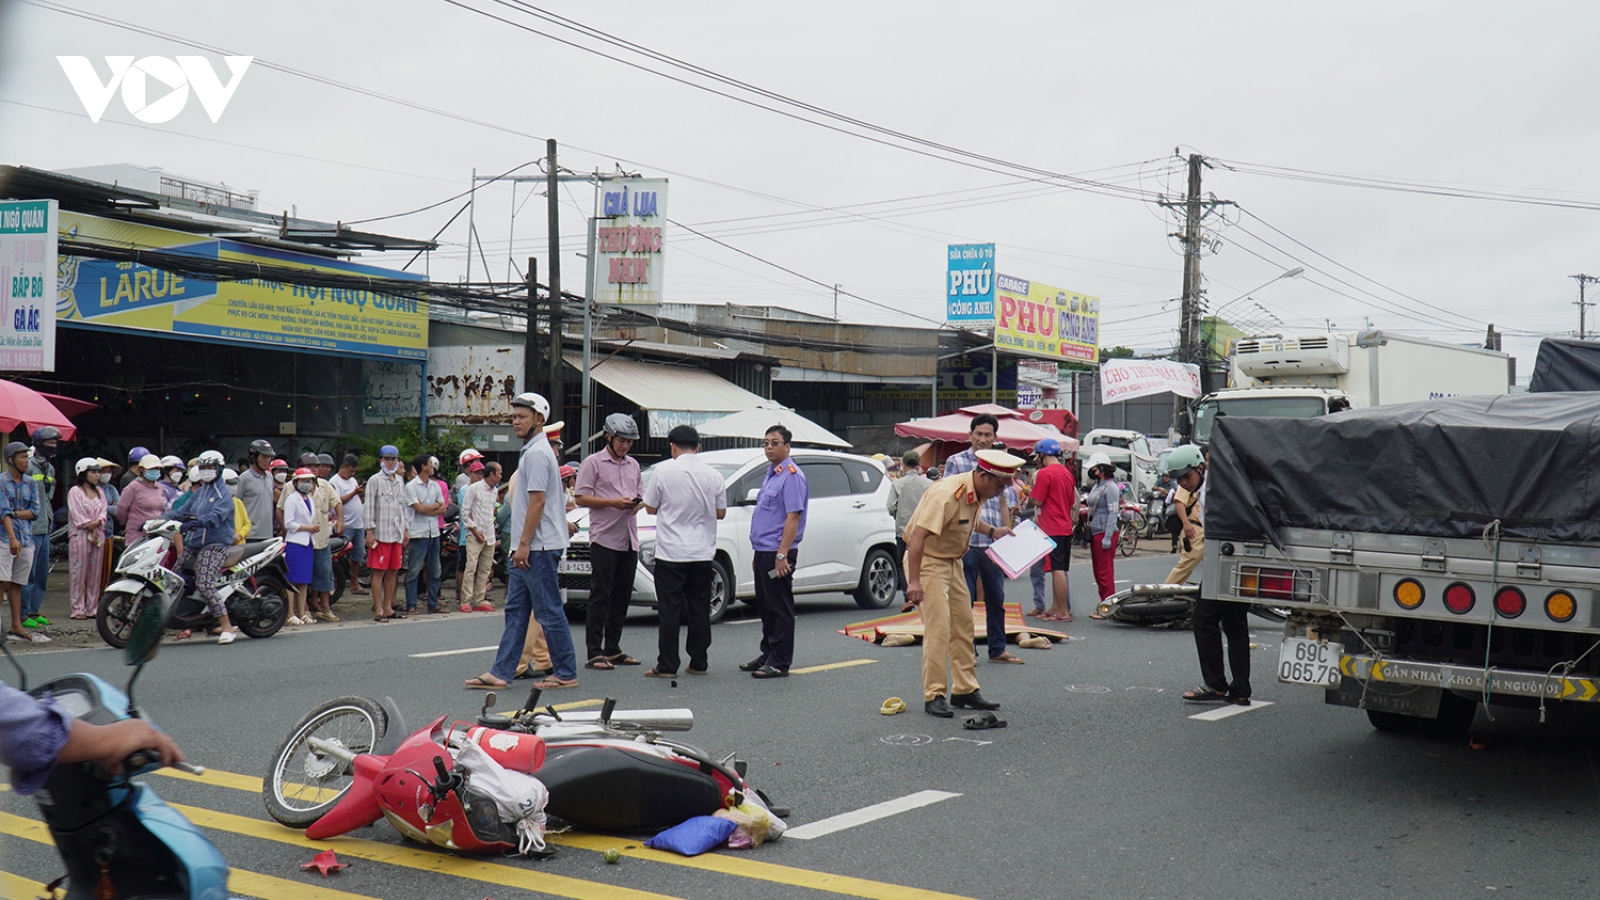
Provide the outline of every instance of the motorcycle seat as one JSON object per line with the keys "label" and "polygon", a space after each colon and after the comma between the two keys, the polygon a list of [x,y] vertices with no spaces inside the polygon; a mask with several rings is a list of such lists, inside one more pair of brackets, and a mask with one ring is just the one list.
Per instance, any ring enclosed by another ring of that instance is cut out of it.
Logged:
{"label": "motorcycle seat", "polygon": [[337,554],[350,544],[350,539],[343,535],[333,535],[329,537],[328,549],[331,554]]}

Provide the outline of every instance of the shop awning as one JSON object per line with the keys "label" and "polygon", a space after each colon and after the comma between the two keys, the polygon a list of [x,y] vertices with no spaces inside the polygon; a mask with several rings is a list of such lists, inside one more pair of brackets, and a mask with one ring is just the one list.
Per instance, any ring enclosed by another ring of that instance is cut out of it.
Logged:
{"label": "shop awning", "polygon": [[[593,380],[636,403],[648,413],[648,431],[652,437],[662,437],[678,424],[698,424],[757,406],[766,399],[713,374],[699,369],[612,357],[594,365],[590,373]],[[563,356],[568,364],[582,372],[582,356],[568,352]]]}

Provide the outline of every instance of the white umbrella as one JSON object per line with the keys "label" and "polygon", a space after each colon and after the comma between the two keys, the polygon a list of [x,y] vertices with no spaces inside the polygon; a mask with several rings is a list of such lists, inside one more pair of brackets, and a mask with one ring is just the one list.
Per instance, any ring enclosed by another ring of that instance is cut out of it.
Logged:
{"label": "white umbrella", "polygon": [[698,425],[697,429],[702,436],[747,438],[757,440],[763,439],[768,429],[775,425],[782,425],[791,431],[793,442],[832,447],[849,448],[851,444],[793,410],[771,400],[755,407]]}

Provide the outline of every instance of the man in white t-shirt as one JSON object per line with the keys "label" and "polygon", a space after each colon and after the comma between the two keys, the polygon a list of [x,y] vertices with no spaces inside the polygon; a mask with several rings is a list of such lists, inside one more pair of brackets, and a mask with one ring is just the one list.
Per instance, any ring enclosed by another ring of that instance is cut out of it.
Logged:
{"label": "man in white t-shirt", "polygon": [[[726,497],[723,477],[696,457],[700,442],[697,430],[685,424],[673,428],[668,436],[672,459],[654,465],[652,478],[642,493],[646,510],[656,517],[656,562],[654,572],[658,600],[659,652],[657,665],[644,673],[648,677],[675,677],[679,667],[678,633],[681,620],[687,624],[688,674],[706,675],[711,638],[710,605],[718,521],[726,514]],[[733,584],[724,585],[731,595]]]}
{"label": "man in white t-shirt", "polygon": [[355,454],[347,454],[342,459],[339,469],[328,481],[339,496],[342,507],[343,534],[351,541],[351,549],[345,560],[348,567],[347,588],[352,595],[364,595],[359,576],[360,566],[366,561],[364,496],[366,487],[354,476],[360,460]]}

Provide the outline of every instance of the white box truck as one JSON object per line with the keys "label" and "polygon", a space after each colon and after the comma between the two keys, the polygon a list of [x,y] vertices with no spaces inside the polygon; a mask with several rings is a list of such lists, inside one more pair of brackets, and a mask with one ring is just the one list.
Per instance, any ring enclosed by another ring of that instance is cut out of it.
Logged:
{"label": "white box truck", "polygon": [[1364,332],[1317,333],[1294,336],[1255,336],[1239,340],[1231,357],[1229,387],[1199,399],[1194,406],[1193,440],[1207,447],[1216,419],[1222,416],[1315,417],[1353,407],[1361,408],[1462,396],[1508,394],[1512,380],[1510,356],[1502,352],[1435,341],[1373,329]]}

